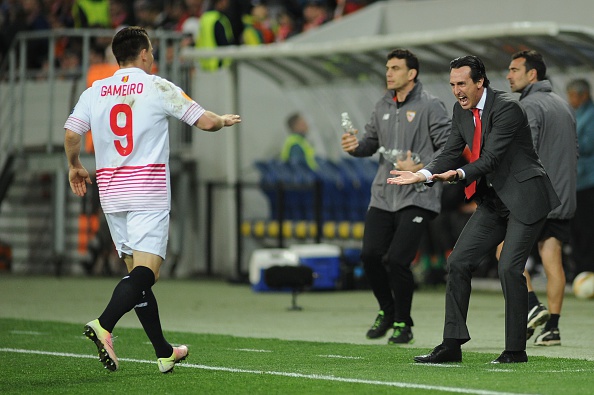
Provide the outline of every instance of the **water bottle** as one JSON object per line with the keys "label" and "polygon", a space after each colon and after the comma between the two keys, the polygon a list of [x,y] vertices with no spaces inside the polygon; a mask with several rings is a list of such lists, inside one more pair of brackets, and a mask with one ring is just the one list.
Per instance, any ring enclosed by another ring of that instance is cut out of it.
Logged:
{"label": "water bottle", "polygon": [[344,111],[341,115],[341,125],[344,131],[352,135],[356,134],[356,131],[351,121],[348,113]]}
{"label": "water bottle", "polygon": [[[416,183],[414,184],[416,192],[423,192],[428,189],[427,185],[424,183]],[[412,152],[411,157],[415,164],[419,164],[421,161],[420,155],[417,153]]]}
{"label": "water bottle", "polygon": [[[379,153],[382,154],[385,159],[390,162],[396,167],[398,160],[406,160],[407,156],[406,151],[402,150],[395,149],[389,150],[382,146],[378,150]],[[414,183],[414,187],[417,192],[424,192],[429,187],[424,183]],[[411,158],[415,164],[419,164],[421,161],[420,155],[417,153],[411,153]]]}

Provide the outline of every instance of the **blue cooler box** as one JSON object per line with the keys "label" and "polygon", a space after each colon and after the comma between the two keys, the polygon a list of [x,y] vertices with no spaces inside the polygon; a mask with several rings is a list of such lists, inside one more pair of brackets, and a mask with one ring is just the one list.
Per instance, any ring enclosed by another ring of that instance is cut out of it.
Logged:
{"label": "blue cooler box", "polygon": [[309,267],[314,271],[315,278],[311,289],[324,290],[331,290],[336,289],[339,285],[339,281],[341,277],[340,268],[340,262],[341,250],[338,246],[327,244],[300,244],[289,247],[289,250],[296,253],[299,258],[300,263]]}
{"label": "blue cooler box", "polygon": [[275,266],[295,266],[299,265],[299,258],[297,254],[289,249],[273,248],[266,249],[258,249],[253,252],[250,258],[249,265],[249,278],[253,291],[271,291],[270,287],[267,286],[264,281],[264,271],[270,267]]}

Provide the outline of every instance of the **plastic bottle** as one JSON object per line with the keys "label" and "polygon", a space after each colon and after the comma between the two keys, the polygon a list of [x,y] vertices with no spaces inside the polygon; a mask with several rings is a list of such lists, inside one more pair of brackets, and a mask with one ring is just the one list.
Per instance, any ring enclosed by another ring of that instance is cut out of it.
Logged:
{"label": "plastic bottle", "polygon": [[[385,148],[386,147],[381,146],[378,150],[379,153],[383,155],[386,160],[394,164],[395,168],[398,160],[406,160],[407,156],[406,151],[394,149],[390,150]],[[429,188],[423,183],[414,183],[414,187],[417,192],[423,192]],[[412,153],[411,158],[415,164],[422,162],[418,153]]]}
{"label": "plastic bottle", "polygon": [[343,112],[341,115],[341,125],[344,131],[352,135],[356,134],[356,130],[353,125],[351,120],[350,119],[348,112]]}

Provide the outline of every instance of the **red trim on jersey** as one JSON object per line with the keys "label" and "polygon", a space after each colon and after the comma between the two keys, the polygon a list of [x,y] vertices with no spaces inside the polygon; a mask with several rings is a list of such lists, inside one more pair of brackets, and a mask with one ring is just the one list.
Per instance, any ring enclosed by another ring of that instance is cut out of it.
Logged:
{"label": "red trim on jersey", "polygon": [[145,166],[124,166],[112,168],[101,168],[96,171],[96,176],[103,212],[168,210],[167,164],[150,164]]}

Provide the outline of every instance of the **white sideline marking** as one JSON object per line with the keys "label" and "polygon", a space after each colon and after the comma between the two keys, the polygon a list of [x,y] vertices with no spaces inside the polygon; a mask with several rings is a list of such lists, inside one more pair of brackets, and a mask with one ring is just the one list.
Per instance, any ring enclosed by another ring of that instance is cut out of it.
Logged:
{"label": "white sideline marking", "polygon": [[[312,374],[306,374],[286,372],[268,371],[209,366],[197,364],[181,363],[177,367],[189,368],[236,373],[255,374],[259,375],[264,374],[276,376],[299,378],[318,380],[375,385],[402,388],[420,389],[456,393],[483,395],[534,395],[532,394],[527,394],[503,392],[487,390],[460,388],[409,383],[403,382],[391,382],[350,378]],[[97,359],[97,355],[89,355],[32,350],[8,348],[0,348],[0,352],[44,355],[90,359]],[[119,361],[123,361],[148,364],[155,364],[155,361],[133,359],[129,358],[119,358]]]}
{"label": "white sideline marking", "polygon": [[245,349],[228,349],[230,350],[246,352],[267,353],[273,352],[270,350],[252,349],[247,349],[243,348]]}
{"label": "white sideline marking", "polygon": [[421,363],[423,364],[415,363],[409,363],[412,365],[422,367],[428,367],[447,368],[458,368],[462,367],[461,365],[446,363],[448,364],[434,363]]}
{"label": "white sideline marking", "polygon": [[16,330],[12,330],[9,332],[13,334],[24,335],[42,335],[45,333],[34,331],[30,331]]}
{"label": "white sideline marking", "polygon": [[318,355],[318,357],[327,358],[346,359],[355,359],[359,360],[364,359],[363,357],[351,356],[332,355]]}

